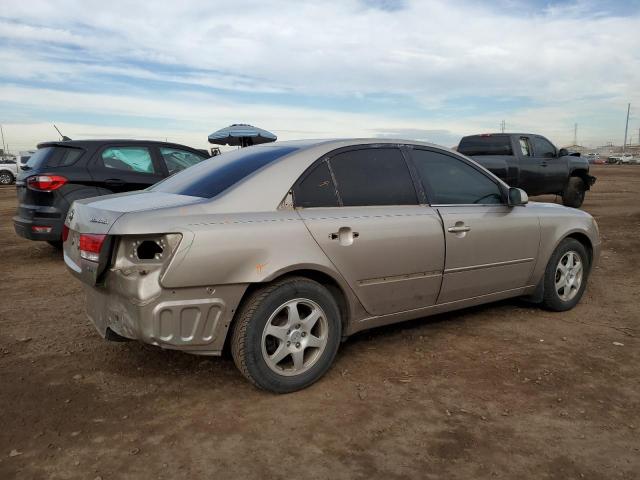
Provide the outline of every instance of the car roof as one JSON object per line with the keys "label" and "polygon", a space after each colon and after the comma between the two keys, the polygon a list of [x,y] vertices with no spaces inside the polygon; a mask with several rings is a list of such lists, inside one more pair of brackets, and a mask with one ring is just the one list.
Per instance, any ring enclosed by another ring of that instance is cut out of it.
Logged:
{"label": "car roof", "polygon": [[37,148],[41,148],[55,146],[70,147],[83,148],[87,148],[110,144],[127,145],[138,145],[142,144],[147,145],[155,145],[185,148],[192,150],[198,151],[198,149],[182,144],[151,140],[123,139],[88,139],[84,140],[73,140],[51,141],[42,142],[37,145]]}
{"label": "car roof", "polygon": [[450,150],[448,147],[427,142],[414,140],[391,138],[383,138],[375,137],[373,138],[341,138],[319,139],[310,139],[282,141],[258,145],[250,148],[264,148],[284,146],[292,147],[299,151],[305,150],[318,147],[326,148],[328,151],[343,147],[362,145],[380,145],[384,144],[399,145],[417,145],[428,146],[436,148]]}
{"label": "car roof", "polygon": [[[278,147],[293,147],[291,152],[286,154],[243,179],[230,188],[219,195],[207,201],[207,211],[214,213],[248,212],[269,211],[277,207],[291,187],[304,171],[318,160],[335,150],[347,147],[356,147],[364,145],[401,145],[424,146],[451,153],[456,156],[463,156],[447,147],[419,141],[385,138],[344,138],[342,139],[324,139],[281,141],[249,147],[243,150],[250,150],[266,149]],[[217,156],[207,160],[213,162],[217,161]]]}

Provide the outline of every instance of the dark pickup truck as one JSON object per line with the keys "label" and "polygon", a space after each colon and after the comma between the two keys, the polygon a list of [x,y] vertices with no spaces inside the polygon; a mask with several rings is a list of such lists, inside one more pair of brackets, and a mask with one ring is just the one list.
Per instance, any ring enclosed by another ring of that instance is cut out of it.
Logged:
{"label": "dark pickup truck", "polygon": [[511,186],[521,188],[531,195],[554,194],[562,196],[564,206],[579,208],[584,201],[585,193],[595,182],[596,178],[589,174],[589,164],[586,158],[582,158],[579,153],[571,153],[564,148],[558,149],[544,137],[536,134],[516,133],[494,133],[468,136],[462,138],[457,148],[458,152],[468,156],[489,170]]}

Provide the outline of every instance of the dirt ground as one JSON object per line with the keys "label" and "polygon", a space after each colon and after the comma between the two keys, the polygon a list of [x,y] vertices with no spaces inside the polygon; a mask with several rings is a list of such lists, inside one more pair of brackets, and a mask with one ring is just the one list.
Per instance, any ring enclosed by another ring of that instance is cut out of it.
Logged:
{"label": "dirt ground", "polygon": [[514,300],[363,332],[343,343],[334,366],[323,379],[307,390],[280,397],[257,390],[242,378],[229,358],[204,358],[135,343],[113,343],[102,340],[85,317],[80,285],[65,270],[60,254],[47,245],[16,238],[10,221],[15,209],[14,186],[0,190],[0,478],[110,479],[131,478],[446,478],[626,479],[640,478],[640,166],[602,166],[593,168],[598,180],[584,207],[597,218],[604,244],[600,265],[593,272],[587,292],[578,308],[566,313],[548,313]]}

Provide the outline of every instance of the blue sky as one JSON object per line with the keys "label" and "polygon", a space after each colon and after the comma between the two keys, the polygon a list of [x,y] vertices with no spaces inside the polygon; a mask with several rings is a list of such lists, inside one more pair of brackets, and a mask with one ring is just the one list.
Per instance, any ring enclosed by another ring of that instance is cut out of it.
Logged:
{"label": "blue sky", "polygon": [[622,141],[627,102],[632,102],[631,134],[636,143],[640,126],[640,1],[579,1],[501,0],[490,2],[459,0],[440,2],[401,0],[360,0],[311,2],[259,1],[124,2],[5,0],[0,15],[0,122],[11,150],[25,149],[42,140],[54,138],[53,121],[72,138],[111,137],[167,139],[202,147],[209,133],[231,123],[251,123],[275,132],[281,139],[346,136],[397,136],[454,145],[462,135],[497,130],[503,118],[509,130],[541,132],[559,144],[572,143],[574,123],[578,123],[578,143],[593,145]]}

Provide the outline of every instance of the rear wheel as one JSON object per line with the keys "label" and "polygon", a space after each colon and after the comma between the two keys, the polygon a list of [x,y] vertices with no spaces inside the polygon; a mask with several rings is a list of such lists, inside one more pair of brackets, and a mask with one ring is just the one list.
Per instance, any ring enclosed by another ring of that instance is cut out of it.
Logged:
{"label": "rear wheel", "polygon": [[337,352],[341,337],[341,324],[340,313],[335,300],[326,288],[314,281],[301,277],[292,277],[274,283],[254,292],[244,303],[234,326],[231,341],[231,352],[236,365],[244,376],[258,387],[277,393],[288,393],[307,387],[323,376],[330,366]]}
{"label": "rear wheel", "polygon": [[63,246],[63,242],[61,241],[47,241],[47,243],[53,247],[58,250],[62,250]]}
{"label": "rear wheel", "polygon": [[575,208],[579,208],[583,204],[585,196],[586,186],[583,179],[579,177],[571,177],[563,194],[563,205]]}
{"label": "rear wheel", "polygon": [[543,306],[549,310],[558,311],[565,311],[574,307],[580,300],[585,290],[590,267],[590,261],[585,247],[575,239],[569,238],[562,241],[553,254],[546,268],[543,280],[544,284]]}

